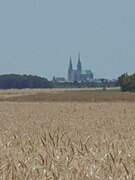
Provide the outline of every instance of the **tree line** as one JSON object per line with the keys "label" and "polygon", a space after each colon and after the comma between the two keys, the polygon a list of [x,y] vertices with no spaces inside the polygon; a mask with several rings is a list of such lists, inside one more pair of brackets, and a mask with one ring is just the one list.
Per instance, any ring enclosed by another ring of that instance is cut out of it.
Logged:
{"label": "tree line", "polygon": [[58,88],[94,88],[101,87],[105,89],[107,87],[117,87],[119,86],[119,82],[117,81],[113,82],[113,81],[108,82],[104,82],[104,81],[100,83],[94,82],[82,82],[84,81],[80,82],[75,81],[73,82],[53,82],[53,87]]}
{"label": "tree line", "polygon": [[50,88],[51,86],[50,82],[45,78],[44,78],[37,76],[31,75],[27,75],[11,74],[7,74],[3,75],[0,75],[0,89],[9,89],[14,88],[18,89],[31,88]]}
{"label": "tree line", "polygon": [[10,74],[6,74],[4,75],[0,75],[0,89],[17,89],[34,88],[83,88],[88,87],[86,88],[103,87],[103,88],[110,87],[115,87],[119,85],[118,81],[114,82],[113,81],[108,82],[104,82],[104,78],[103,81],[101,83],[91,82],[76,82],[78,81],[70,82],[64,82],[48,81],[47,78],[41,77],[34,75],[28,75]]}
{"label": "tree line", "polygon": [[119,77],[118,78],[119,83],[122,91],[125,92],[135,92],[135,73],[131,75],[129,75],[126,73],[124,74],[123,74]]}

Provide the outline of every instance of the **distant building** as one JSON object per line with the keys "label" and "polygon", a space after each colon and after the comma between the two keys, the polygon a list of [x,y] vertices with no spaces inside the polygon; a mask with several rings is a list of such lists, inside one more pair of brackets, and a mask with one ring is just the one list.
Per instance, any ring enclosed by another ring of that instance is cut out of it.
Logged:
{"label": "distant building", "polygon": [[72,82],[76,81],[80,82],[82,81],[86,82],[87,81],[89,82],[93,80],[94,76],[93,72],[90,70],[82,70],[82,66],[80,58],[80,54],[79,52],[78,59],[77,68],[78,69],[74,70],[72,64],[72,60],[70,56],[70,60],[68,70],[68,81]]}
{"label": "distant building", "polygon": [[62,83],[66,82],[66,79],[63,77],[53,77],[53,82],[57,82]]}

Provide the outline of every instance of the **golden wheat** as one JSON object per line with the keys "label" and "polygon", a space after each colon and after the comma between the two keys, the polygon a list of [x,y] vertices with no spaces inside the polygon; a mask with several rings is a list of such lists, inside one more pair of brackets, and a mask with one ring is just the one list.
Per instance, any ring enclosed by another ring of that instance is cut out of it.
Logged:
{"label": "golden wheat", "polygon": [[85,103],[79,103],[71,102],[67,103],[41,102],[0,102],[0,179],[5,180],[13,179],[14,180],[40,180],[44,179],[53,180],[90,180],[88,179],[96,180],[100,179],[105,180],[114,179],[118,180],[119,179],[135,179],[135,118],[135,103]]}

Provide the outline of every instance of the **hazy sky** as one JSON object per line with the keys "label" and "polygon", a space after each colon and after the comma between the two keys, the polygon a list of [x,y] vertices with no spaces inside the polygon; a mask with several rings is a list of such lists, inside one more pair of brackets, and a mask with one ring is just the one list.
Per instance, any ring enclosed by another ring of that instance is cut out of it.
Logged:
{"label": "hazy sky", "polygon": [[69,62],[69,57],[72,57],[74,68],[76,67],[78,52],[80,52],[83,69],[91,69],[94,73],[96,78],[102,77],[111,79],[116,78],[123,73],[126,72],[130,74],[135,72],[135,0],[0,0],[0,74],[10,73],[29,74],[35,74],[52,79],[52,76],[62,76],[67,77],[67,69]]}

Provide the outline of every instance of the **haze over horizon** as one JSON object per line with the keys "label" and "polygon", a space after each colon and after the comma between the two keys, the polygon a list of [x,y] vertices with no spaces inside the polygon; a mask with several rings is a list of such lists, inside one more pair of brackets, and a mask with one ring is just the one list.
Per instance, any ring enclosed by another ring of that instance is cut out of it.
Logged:
{"label": "haze over horizon", "polygon": [[135,21],[135,13],[134,9],[135,5],[135,1],[119,0],[107,1],[109,0],[67,0],[59,0],[55,1],[51,0],[11,0],[1,0],[0,3],[0,74],[18,73],[19,74],[30,74],[42,76],[51,80],[53,76],[60,77],[62,76],[67,78],[67,71],[69,63],[69,58],[71,55],[74,68],[75,70],[79,51],[81,54],[82,69],[91,69],[95,76],[95,78],[105,78],[112,79],[116,78],[123,73],[127,73],[131,74],[135,72]]}

